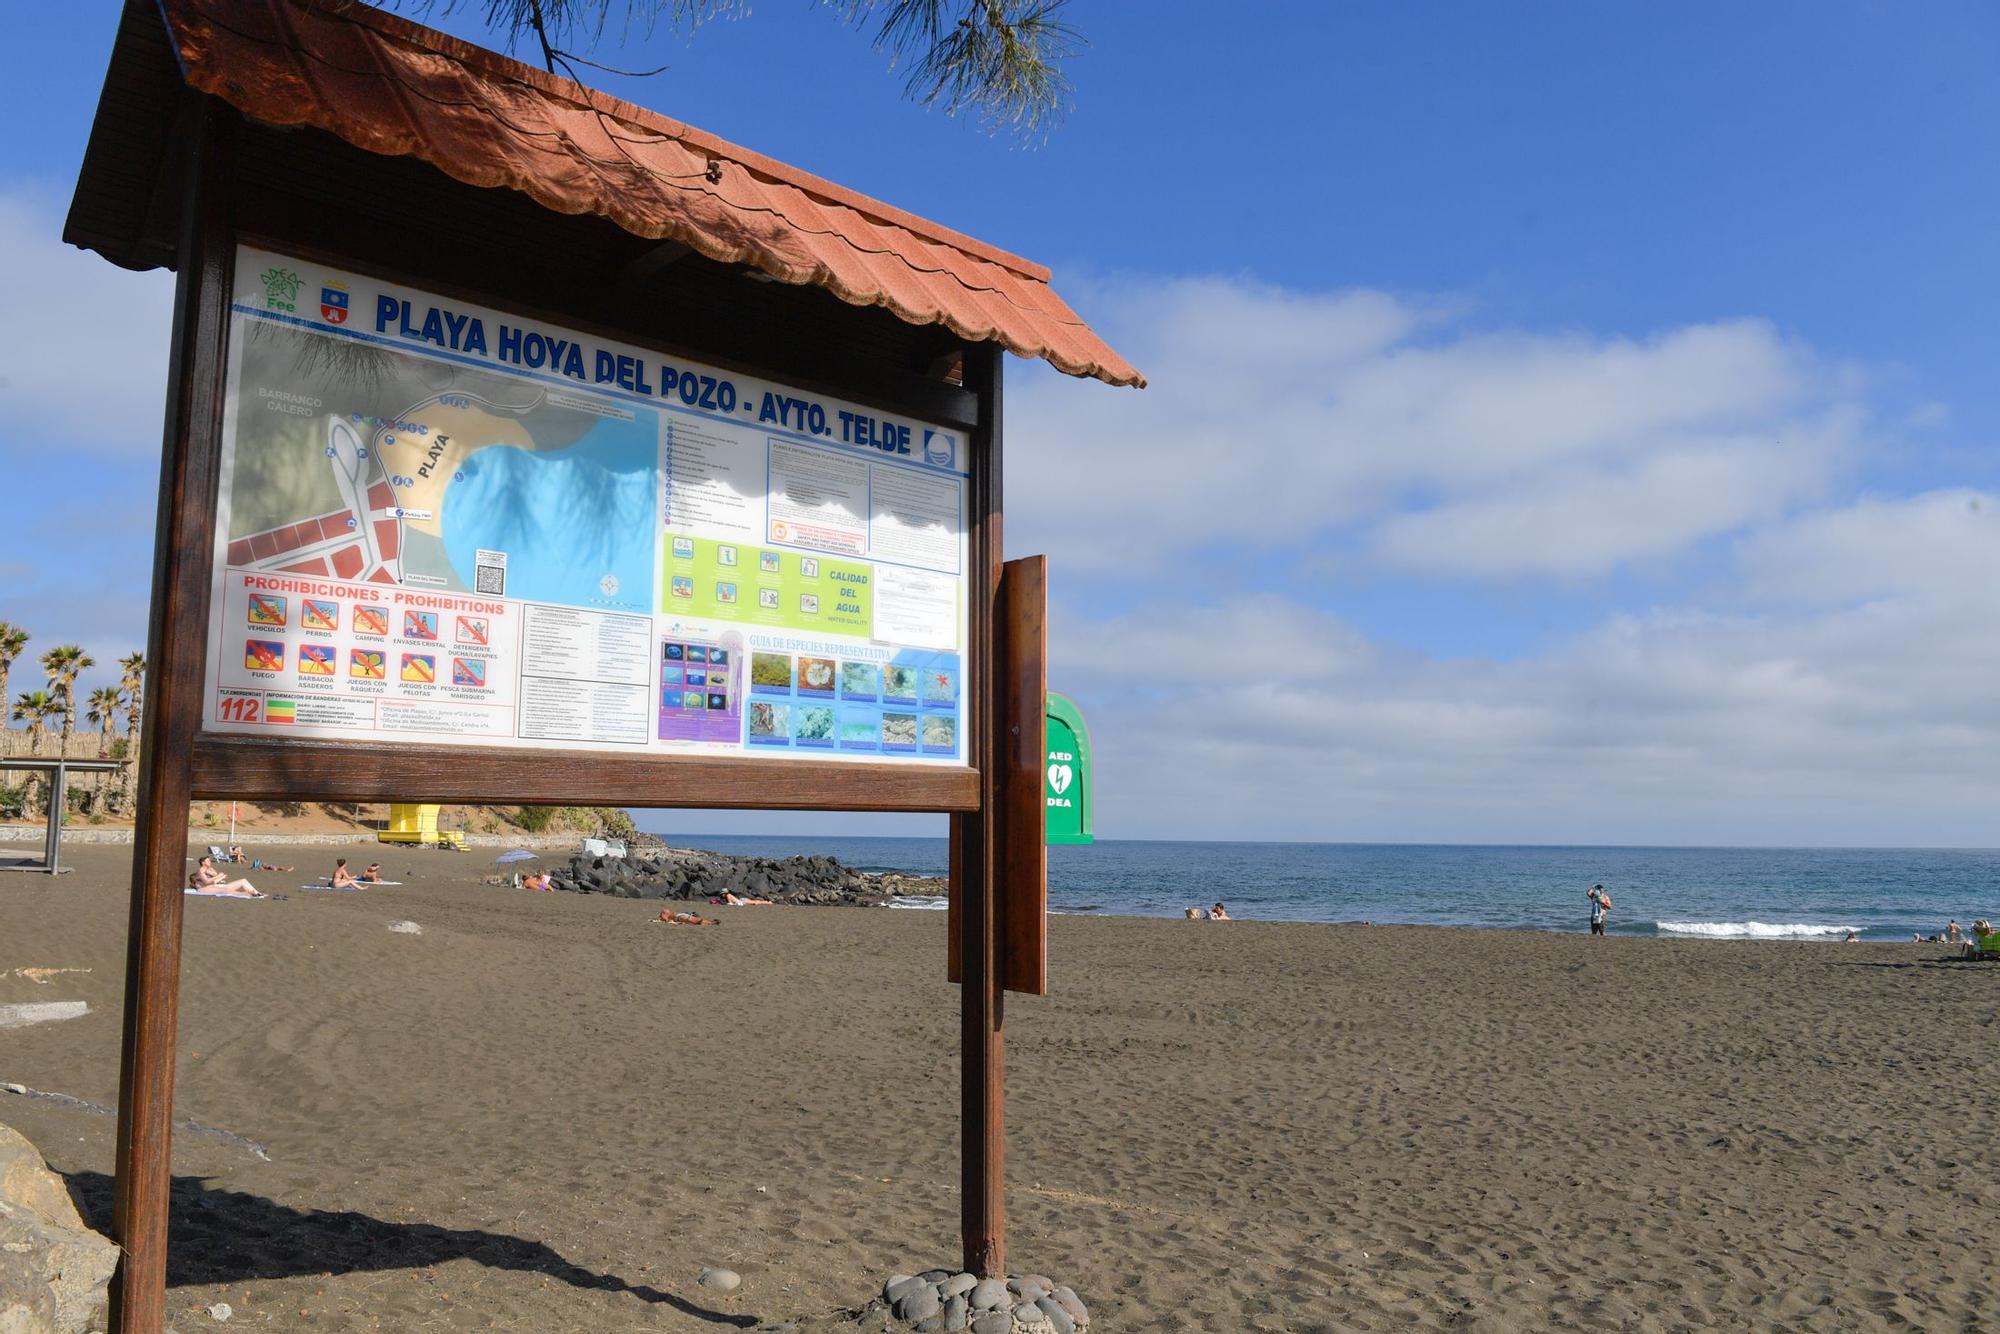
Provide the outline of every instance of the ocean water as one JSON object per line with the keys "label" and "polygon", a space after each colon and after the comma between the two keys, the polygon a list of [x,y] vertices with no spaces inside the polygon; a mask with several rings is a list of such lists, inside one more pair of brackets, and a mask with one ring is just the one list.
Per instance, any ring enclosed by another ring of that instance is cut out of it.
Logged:
{"label": "ocean water", "polygon": [[519,599],[649,612],[654,603],[653,530],[657,499],[657,428],[650,415],[636,420],[605,418],[567,448],[546,451],[499,445],[480,450],[465,462],[458,479],[447,491],[441,523],[444,547],[455,570],[468,589],[474,587],[475,553],[482,548],[508,553],[507,595]]}
{"label": "ocean water", "polygon": [[[1587,889],[1601,881],[1612,895],[1611,934],[1840,941],[1851,928],[1872,941],[1940,933],[1949,919],[2000,918],[2000,850],[1760,849],[1383,845],[1145,841],[1102,841],[1090,846],[1049,848],[1051,908],[1060,912],[1179,917],[1188,906],[1226,902],[1233,917],[1247,919],[1417,924],[1570,931],[1588,930]],[[742,855],[831,854],[860,869],[944,875],[948,847],[943,839],[668,835],[672,841]],[[941,908],[942,900],[907,905]]]}

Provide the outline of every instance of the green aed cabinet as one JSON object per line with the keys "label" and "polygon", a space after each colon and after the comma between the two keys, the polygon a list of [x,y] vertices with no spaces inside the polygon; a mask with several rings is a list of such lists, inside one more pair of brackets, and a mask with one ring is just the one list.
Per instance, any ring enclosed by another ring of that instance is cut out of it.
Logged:
{"label": "green aed cabinet", "polygon": [[1049,845],[1092,844],[1093,838],[1090,742],[1082,714],[1073,702],[1059,693],[1048,692],[1046,706],[1047,760],[1045,771],[1046,841]]}

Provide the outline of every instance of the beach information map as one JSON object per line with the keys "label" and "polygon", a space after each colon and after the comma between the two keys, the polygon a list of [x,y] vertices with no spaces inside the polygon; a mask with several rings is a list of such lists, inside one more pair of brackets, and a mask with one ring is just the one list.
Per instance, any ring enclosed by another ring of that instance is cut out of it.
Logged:
{"label": "beach information map", "polygon": [[237,251],[205,721],[209,731],[630,752],[777,755],[963,765],[967,601],[966,442],[955,431],[250,247]]}

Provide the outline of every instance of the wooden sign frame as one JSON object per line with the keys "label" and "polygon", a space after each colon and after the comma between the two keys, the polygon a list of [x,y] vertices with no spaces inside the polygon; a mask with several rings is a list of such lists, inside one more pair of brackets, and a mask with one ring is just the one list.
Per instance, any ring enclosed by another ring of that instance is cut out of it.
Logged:
{"label": "wooden sign frame", "polygon": [[[197,799],[405,801],[935,812],[950,816],[953,968],[962,986],[964,1265],[977,1274],[1005,1274],[1003,989],[1047,990],[1040,778],[1045,680],[1044,569],[1039,558],[1002,577],[1002,352],[995,343],[952,344],[964,383],[868,371],[865,362],[773,341],[776,354],[763,364],[742,359],[772,333],[752,326],[730,345],[667,344],[653,328],[623,324],[616,301],[511,305],[552,319],[966,430],[971,451],[967,493],[971,575],[964,697],[973,705],[962,767],[603,753],[259,738],[202,731],[236,244],[247,240],[380,272],[394,271],[384,240],[279,193],[242,194],[244,124],[225,104],[189,92],[177,136],[186,162],[179,189],[178,260],[154,569],[125,998],[113,1232],[125,1252],[113,1288],[113,1327],[123,1334],[156,1334],[164,1325],[171,1136],[188,804]],[[442,233],[412,233],[393,240],[399,263],[450,276],[458,247]],[[431,169],[369,156],[366,168],[391,183]],[[454,283],[426,277],[426,285],[450,293]],[[780,297],[808,303],[820,294],[800,292]]]}
{"label": "wooden sign frame", "polygon": [[[1006,854],[996,873],[999,920],[996,930],[1004,945],[1000,981],[1003,990],[1036,995],[1048,994],[1047,910],[1047,857],[1041,787],[1047,728],[1046,709],[1036,710],[1030,702],[1047,697],[1046,557],[1033,556],[1004,563],[996,606],[998,631],[1004,636],[990,711],[1004,722],[996,742],[997,784],[1005,798],[998,805],[1002,825],[991,835]],[[948,900],[948,978],[956,984],[962,981],[964,915],[959,897],[953,894]],[[949,856],[954,883],[962,875],[965,850],[955,828]]]}

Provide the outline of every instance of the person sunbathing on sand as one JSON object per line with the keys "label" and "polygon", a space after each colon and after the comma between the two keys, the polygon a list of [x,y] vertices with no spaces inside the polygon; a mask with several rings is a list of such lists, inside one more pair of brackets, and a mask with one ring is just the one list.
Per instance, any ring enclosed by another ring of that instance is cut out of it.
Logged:
{"label": "person sunbathing on sand", "polygon": [[1204,910],[1194,906],[1190,906],[1185,911],[1184,917],[1188,920],[1203,920],[1206,915]]}
{"label": "person sunbathing on sand", "polygon": [[770,906],[773,901],[767,898],[739,896],[731,890],[723,890],[723,902],[729,906]]}
{"label": "person sunbathing on sand", "polygon": [[1218,902],[1208,911],[1208,921],[1224,921],[1231,920],[1224,904]]}
{"label": "person sunbathing on sand", "polygon": [[520,877],[520,888],[534,892],[551,892],[548,873],[533,873]]}
{"label": "person sunbathing on sand", "polygon": [[381,882],[381,876],[379,863],[370,863],[359,875],[358,880],[365,883],[377,883]]}
{"label": "person sunbathing on sand", "polygon": [[190,887],[207,894],[256,898],[265,897],[246,879],[226,880],[221,872],[215,866],[212,858],[204,855],[189,878]]}
{"label": "person sunbathing on sand", "polygon": [[664,908],[654,921],[660,923],[689,926],[699,926],[720,925],[720,919],[707,919],[691,913],[677,911]]}
{"label": "person sunbathing on sand", "polygon": [[337,859],[335,870],[331,879],[331,887],[335,889],[360,889],[360,884],[347,868],[347,862],[345,858]]}

